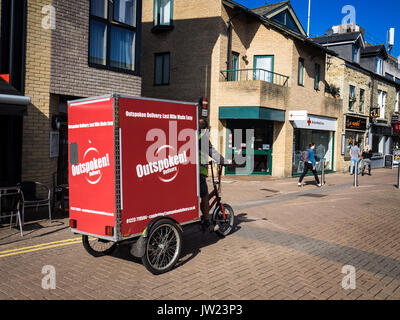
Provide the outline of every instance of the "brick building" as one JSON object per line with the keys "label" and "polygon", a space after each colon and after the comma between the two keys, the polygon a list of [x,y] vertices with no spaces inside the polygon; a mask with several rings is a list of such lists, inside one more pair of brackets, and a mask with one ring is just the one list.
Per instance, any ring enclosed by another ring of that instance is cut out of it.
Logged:
{"label": "brick building", "polygon": [[10,74],[9,86],[15,88],[19,94],[30,98],[23,121],[21,116],[21,141],[17,147],[21,155],[16,164],[18,173],[12,178],[4,179],[3,184],[14,183],[18,180],[33,180],[52,186],[53,174],[57,173],[59,183],[67,183],[68,171],[67,100],[117,92],[132,95],[141,95],[140,61],[141,41],[141,0],[116,0],[66,1],[56,0],[50,2],[44,0],[26,1],[0,0],[1,19],[0,74]]}
{"label": "brick building", "polygon": [[[244,161],[239,168],[227,168],[227,174],[289,176],[298,175],[302,170],[301,152],[314,140],[317,145],[317,156],[325,159],[327,170],[336,170],[340,154],[340,142],[342,122],[342,100],[325,93],[325,74],[326,54],[335,54],[308,39],[289,1],[264,6],[251,10],[230,0],[171,0],[167,1],[146,1],[143,5],[143,48],[142,52],[143,72],[143,96],[191,101],[197,101],[200,96],[208,97],[212,142],[224,156],[240,156]],[[306,110],[307,119],[290,121],[291,111]],[[248,129],[253,130],[254,135],[245,135]]]}

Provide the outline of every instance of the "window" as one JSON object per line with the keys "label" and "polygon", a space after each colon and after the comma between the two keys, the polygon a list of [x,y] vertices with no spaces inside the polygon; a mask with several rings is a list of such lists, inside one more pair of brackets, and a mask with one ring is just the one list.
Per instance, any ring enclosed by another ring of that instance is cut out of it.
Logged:
{"label": "window", "polygon": [[365,94],[365,90],[364,89],[360,89],[360,99],[359,108],[359,112],[362,113],[364,112]]}
{"label": "window", "polygon": [[154,18],[153,22],[154,26],[170,26],[172,25],[173,15],[173,0],[154,0]]}
{"label": "window", "polygon": [[158,53],[160,54],[155,54],[155,73],[154,84],[157,85],[168,85],[170,80],[170,53]]}
{"label": "window", "polygon": [[91,0],[90,5],[90,24],[89,57],[89,65],[96,67],[104,67],[116,70],[136,71],[135,65],[137,60],[136,43],[137,7],[137,0],[116,0],[112,1],[102,0]]}
{"label": "window", "polygon": [[239,67],[239,53],[235,52],[232,52],[232,71],[231,80],[234,81],[238,81]]}
{"label": "window", "polygon": [[303,86],[304,84],[304,60],[303,58],[299,58],[298,71],[298,85]]}
{"label": "window", "polygon": [[359,63],[360,52],[360,48],[358,46],[354,45],[353,46],[353,62]]}
{"label": "window", "polygon": [[355,86],[354,88],[354,86],[350,86],[349,95],[349,111],[354,111],[354,106],[356,102]]}
{"label": "window", "polygon": [[395,81],[399,83],[400,83],[400,78],[397,78],[396,76]]}
{"label": "window", "polygon": [[285,10],[280,13],[276,15],[271,18],[272,20],[281,24],[298,33],[301,33],[295,21],[292,17],[289,11],[290,10]]}
{"label": "window", "polygon": [[398,90],[396,90],[396,94],[395,107],[395,112],[399,112],[399,97],[400,91]]}
{"label": "window", "polygon": [[376,57],[376,65],[375,72],[381,75],[383,75],[383,62],[382,58],[378,57]]}
{"label": "window", "polygon": [[380,119],[385,119],[385,115],[386,99],[387,93],[383,91],[379,90],[378,91],[378,107],[380,110]]}
{"label": "window", "polygon": [[254,59],[254,80],[260,80],[269,82],[273,82],[274,59],[274,56],[255,56]]}
{"label": "window", "polygon": [[315,64],[315,71],[314,84],[314,88],[315,90],[319,90],[320,74],[320,66],[319,64]]}
{"label": "window", "polygon": [[394,76],[388,73],[385,73],[385,77],[393,81],[395,80]]}

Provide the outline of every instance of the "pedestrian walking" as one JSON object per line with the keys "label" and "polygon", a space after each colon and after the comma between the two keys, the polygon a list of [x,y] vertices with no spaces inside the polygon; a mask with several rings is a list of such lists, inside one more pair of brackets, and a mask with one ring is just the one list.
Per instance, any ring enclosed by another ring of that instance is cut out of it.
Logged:
{"label": "pedestrian walking", "polygon": [[316,170],[316,164],[314,152],[315,146],[315,142],[314,144],[313,142],[309,144],[309,149],[303,152],[303,154],[302,158],[304,162],[304,170],[299,180],[298,185],[300,187],[302,186],[302,182],[307,173],[311,170],[313,173],[318,187],[322,187]]}
{"label": "pedestrian walking", "polygon": [[359,144],[357,141],[351,148],[350,150],[351,160],[350,175],[353,175],[355,163],[359,164],[358,165],[358,174],[360,174],[360,167],[359,163],[361,158],[360,147],[359,149]]}
{"label": "pedestrian walking", "polygon": [[371,171],[372,169],[371,165],[372,151],[369,145],[367,145],[364,150],[362,154],[363,164],[362,171],[362,175],[363,177],[365,172],[367,165],[368,167],[368,174],[371,175]]}

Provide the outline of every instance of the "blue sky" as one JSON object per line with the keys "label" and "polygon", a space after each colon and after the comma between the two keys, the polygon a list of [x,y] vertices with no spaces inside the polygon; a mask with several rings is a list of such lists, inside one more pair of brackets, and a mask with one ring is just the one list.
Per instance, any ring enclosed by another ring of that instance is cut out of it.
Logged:
{"label": "blue sky", "polygon": [[[400,0],[311,0],[311,15],[310,36],[319,36],[324,35],[325,31],[333,25],[341,24],[342,20],[346,14],[342,14],[342,8],[347,5],[352,5],[356,11],[356,23],[366,30],[366,40],[373,44],[386,44],[387,32],[391,27],[395,29],[395,45],[391,54],[397,57],[400,56]],[[307,30],[308,0],[291,0],[291,4],[302,24],[305,30]],[[254,8],[265,4],[266,0],[233,0],[249,8]],[[280,0],[268,0],[269,4],[280,2]]]}

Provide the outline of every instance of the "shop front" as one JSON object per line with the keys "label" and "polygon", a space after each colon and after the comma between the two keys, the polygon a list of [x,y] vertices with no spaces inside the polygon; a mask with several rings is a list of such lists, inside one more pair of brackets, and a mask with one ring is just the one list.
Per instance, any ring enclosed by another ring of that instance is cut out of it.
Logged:
{"label": "shop front", "polygon": [[315,142],[315,156],[318,163],[317,168],[318,172],[322,172],[321,159],[324,159],[326,172],[332,172],[334,169],[334,153],[335,135],[337,123],[337,119],[309,115],[306,120],[299,120],[291,121],[294,129],[293,142],[293,155],[292,176],[299,176],[304,170],[304,163],[301,158],[302,152],[308,149],[311,142]]}
{"label": "shop front", "polygon": [[355,143],[359,143],[360,150],[362,149],[369,143],[366,143],[365,138],[367,130],[367,118],[350,115],[346,115],[345,124],[345,129],[343,149],[345,162],[351,160],[350,149]]}
{"label": "shop front", "polygon": [[226,156],[230,157],[235,160],[236,164],[227,167],[226,175],[272,175],[272,169],[273,135],[274,121],[284,122],[285,118],[285,111],[259,107],[220,107],[219,112],[219,119],[225,122],[226,134]]}
{"label": "shop front", "polygon": [[373,156],[371,164],[372,168],[381,168],[385,167],[385,156],[391,154],[392,150],[392,126],[384,124],[371,124],[369,131],[369,135],[368,140],[372,150]]}

